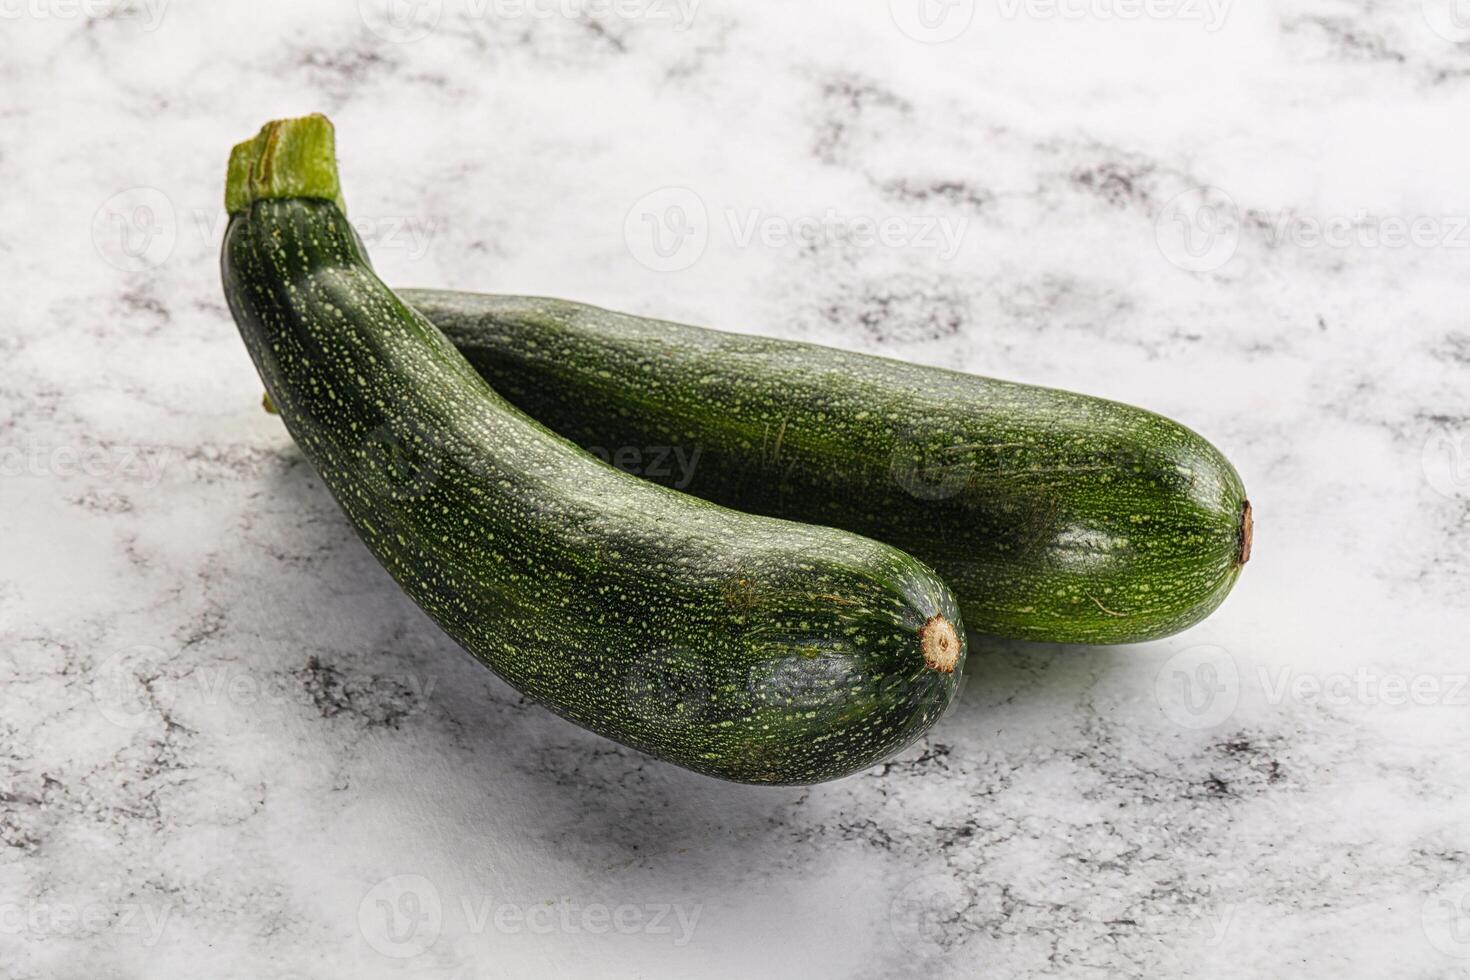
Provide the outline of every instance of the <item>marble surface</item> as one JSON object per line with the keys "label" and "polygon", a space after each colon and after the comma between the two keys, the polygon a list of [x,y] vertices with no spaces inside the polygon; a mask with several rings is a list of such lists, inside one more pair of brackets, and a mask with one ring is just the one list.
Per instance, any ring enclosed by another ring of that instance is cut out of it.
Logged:
{"label": "marble surface", "polygon": [[[39,978],[1000,977],[1458,977],[1470,974],[1470,330],[1463,302],[1470,263],[1464,124],[1470,105],[1470,22],[1447,1],[819,0],[434,0],[321,4],[142,0],[0,1],[0,362],[0,977]],[[1220,612],[1184,636],[1129,649],[1058,648],[975,638],[963,699],[926,740],[871,772],[811,789],[750,789],[693,776],[582,732],[521,699],[442,636],[376,566],[259,397],[260,387],[221,298],[217,268],[226,149],[270,118],[316,110],[334,117],[350,210],[389,283],[557,295],[714,326],[811,340],[1120,398],[1175,416],[1220,444],[1243,474],[1258,515],[1255,559]]]}

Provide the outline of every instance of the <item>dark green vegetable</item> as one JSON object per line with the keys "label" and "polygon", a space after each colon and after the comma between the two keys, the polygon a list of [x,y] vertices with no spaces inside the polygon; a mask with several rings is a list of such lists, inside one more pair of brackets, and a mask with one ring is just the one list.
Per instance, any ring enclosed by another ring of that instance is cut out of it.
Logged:
{"label": "dark green vegetable", "polygon": [[328,121],[312,117],[269,124],[231,156],[222,269],[227,300],[274,406],[371,551],[411,597],[447,632],[516,688],[581,726],[681,765],[727,779],[764,783],[812,783],[864,769],[917,738],[939,717],[957,688],[966,648],[951,594],[929,569],[894,548],[849,533],[733,512],[616,471],[528,418],[494,393],[435,327],[404,304],[375,276],[343,212]]}
{"label": "dark green vegetable", "polygon": [[1159,638],[1187,628],[1214,610],[1230,590],[1250,553],[1251,515],[1239,477],[1218,451],[1194,432],[1157,414],[1109,401],[805,344],[737,335],[624,315],[580,304],[548,299],[409,290],[399,294],[437,325],[502,396],[557,431],[642,475],[730,507],[855,531],[904,549],[934,567],[954,590],[970,628],[1011,637],[1067,643],[1117,643]]}

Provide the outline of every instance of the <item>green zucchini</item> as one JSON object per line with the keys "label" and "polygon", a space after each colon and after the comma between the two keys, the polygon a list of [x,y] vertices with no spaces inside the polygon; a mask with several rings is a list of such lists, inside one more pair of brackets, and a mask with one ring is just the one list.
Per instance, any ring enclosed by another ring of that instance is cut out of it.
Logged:
{"label": "green zucchini", "polygon": [[1240,479],[1228,461],[1202,437],[1165,417],[1115,402],[805,344],[739,335],[629,316],[567,301],[406,289],[399,294],[438,326],[501,395],[553,429],[646,476],[732,508],[855,531],[899,547],[932,566],[954,590],[970,629],[1027,640],[1099,644],[1143,641],[1175,633],[1201,620],[1224,600],[1249,556],[1252,518]]}
{"label": "green zucchini", "polygon": [[579,725],[668,761],[714,776],[752,783],[803,784],[839,777],[872,765],[916,739],[938,719],[957,689],[965,657],[965,637],[951,593],[929,569],[899,550],[848,532],[738,513],[619,472],[536,423],[499,397],[440,333],[378,280],[344,214],[328,121],[319,116],[273,123],[236,149],[230,161],[222,268],[225,296],[272,404],[367,546],[404,590],[452,637],[521,692]]}

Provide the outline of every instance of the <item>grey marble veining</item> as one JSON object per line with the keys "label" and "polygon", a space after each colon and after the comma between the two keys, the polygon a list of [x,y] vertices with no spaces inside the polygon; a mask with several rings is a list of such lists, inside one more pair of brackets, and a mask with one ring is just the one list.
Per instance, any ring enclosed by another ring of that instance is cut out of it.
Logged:
{"label": "grey marble veining", "polygon": [[[0,975],[8,978],[353,977],[1458,977],[1470,974],[1470,325],[1466,319],[1470,23],[1452,2],[1158,0],[478,2],[251,3],[148,0],[0,0],[0,643]],[[525,702],[441,635],[375,565],[273,416],[219,294],[217,259],[225,153],[266,119],[319,109],[336,120],[348,208],[389,283],[556,295],[713,326],[817,341],[1123,399],[1175,416],[1220,444],[1242,472],[1259,517],[1255,558],[1222,610],[1186,635],[1134,648],[1070,649],[974,639],[964,697],[925,741],[866,774],[809,789],[754,790],[693,776],[580,731]]]}

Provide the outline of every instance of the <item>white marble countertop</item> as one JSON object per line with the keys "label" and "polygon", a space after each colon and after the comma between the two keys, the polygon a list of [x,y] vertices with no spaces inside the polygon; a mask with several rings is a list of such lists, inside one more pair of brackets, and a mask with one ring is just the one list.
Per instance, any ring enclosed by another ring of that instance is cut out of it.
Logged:
{"label": "white marble countertop", "polygon": [[[40,978],[1001,977],[1465,977],[1470,965],[1470,409],[1470,185],[1465,179],[1470,37],[1450,0],[1290,0],[1266,5],[1214,0],[741,0],[378,0],[326,4],[185,0],[0,0],[0,468],[0,977]],[[335,118],[350,210],[389,283],[556,295],[713,326],[813,340],[1123,399],[1175,416],[1221,445],[1243,474],[1258,516],[1255,559],[1220,612],[1183,636],[1134,648],[1070,649],[974,639],[963,701],[923,742],[869,773],[809,789],[755,789],[699,778],[582,732],[521,699],[438,632],[373,562],[259,397],[260,386],[222,300],[217,265],[225,153],[267,119],[316,110]]]}

